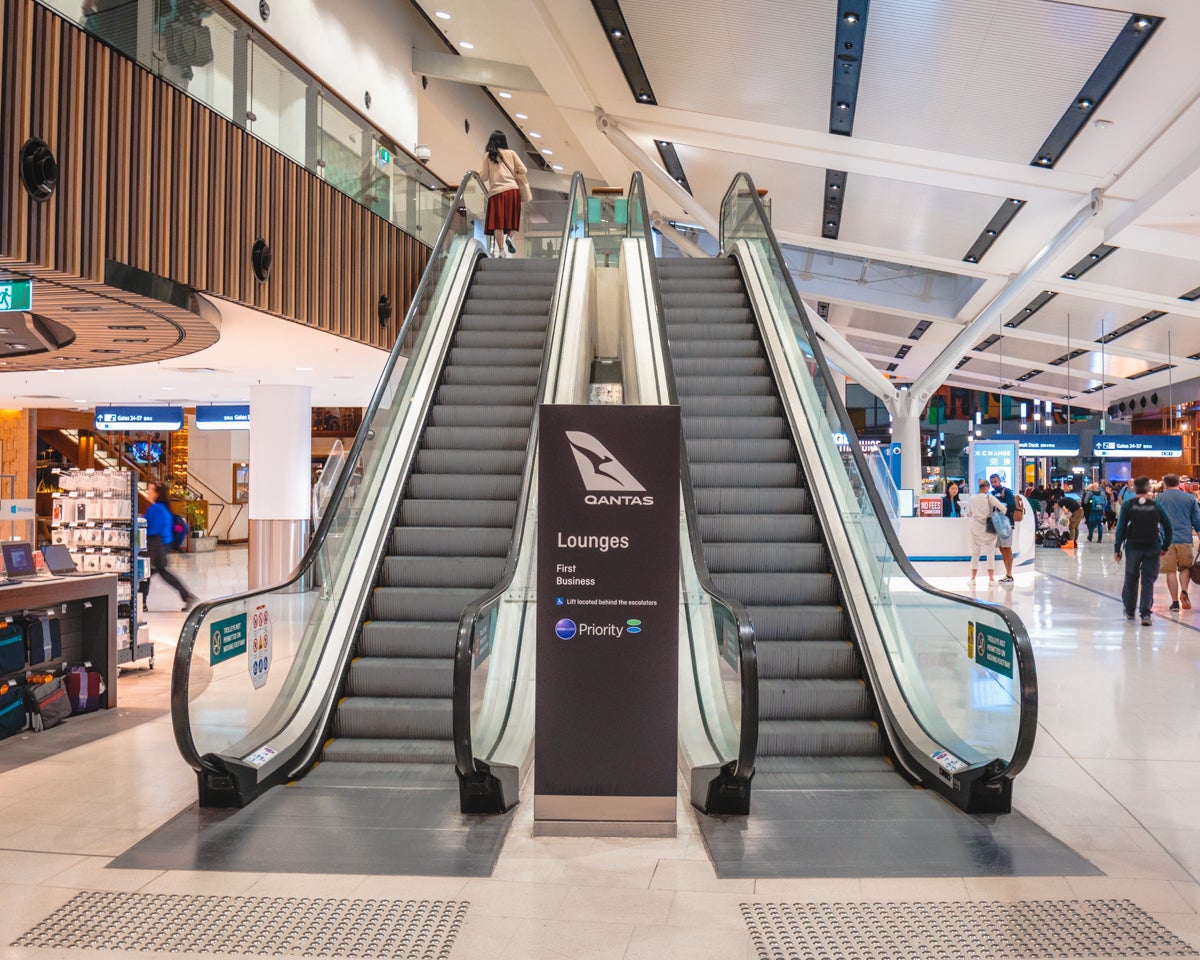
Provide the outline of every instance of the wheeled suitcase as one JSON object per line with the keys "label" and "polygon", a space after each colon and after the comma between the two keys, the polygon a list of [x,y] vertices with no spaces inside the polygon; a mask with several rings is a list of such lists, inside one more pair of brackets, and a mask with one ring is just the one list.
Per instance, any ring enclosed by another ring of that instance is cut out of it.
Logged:
{"label": "wheeled suitcase", "polygon": [[100,696],[104,691],[104,685],[100,674],[85,667],[74,667],[66,676],[67,689],[73,715],[94,712],[100,708]]}

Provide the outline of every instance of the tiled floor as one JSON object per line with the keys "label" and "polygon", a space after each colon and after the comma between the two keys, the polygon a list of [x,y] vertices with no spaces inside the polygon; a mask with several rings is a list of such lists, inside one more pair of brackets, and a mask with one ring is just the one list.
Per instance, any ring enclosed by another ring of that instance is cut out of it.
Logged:
{"label": "tiled floor", "polygon": [[[1131,899],[1184,939],[1200,948],[1200,800],[1200,610],[1156,617],[1153,627],[1125,625],[1117,599],[1121,570],[1112,567],[1109,548],[1084,545],[1075,551],[1045,551],[1011,589],[976,586],[975,595],[1010,602],[1027,623],[1038,655],[1041,728],[1033,762],[1015,784],[1015,807],[1105,871],[1105,877],[716,880],[691,812],[680,804],[677,838],[657,840],[533,838],[531,804],[521,804],[492,878],[474,879],[105,869],[108,861],[195,801],[194,777],[177,757],[167,716],[0,774],[0,958],[49,957],[49,952],[5,946],[79,890],[470,900],[469,917],[452,956],[502,958],[726,958],[754,956],[738,904],[748,901],[858,901],[1070,899]],[[227,593],[238,587],[245,552],[225,549],[215,556],[181,558],[178,572],[201,596]],[[161,669],[167,668],[180,614],[164,612],[151,621]],[[935,579],[955,589],[967,590],[964,572]],[[152,604],[167,608],[171,598],[156,589]],[[86,956],[113,957],[123,954],[87,951]]]}

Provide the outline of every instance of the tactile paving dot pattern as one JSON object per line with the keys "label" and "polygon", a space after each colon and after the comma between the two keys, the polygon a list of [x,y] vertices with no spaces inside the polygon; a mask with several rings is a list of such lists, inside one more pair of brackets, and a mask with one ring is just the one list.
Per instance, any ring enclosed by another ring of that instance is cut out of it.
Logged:
{"label": "tactile paving dot pattern", "polygon": [[757,954],[764,960],[1020,960],[1024,958],[1179,958],[1200,956],[1197,952],[1129,900],[1077,900],[1071,901],[858,903],[742,903],[741,909]]}
{"label": "tactile paving dot pattern", "polygon": [[391,960],[447,960],[469,905],[466,901],[293,898],[289,897],[242,897],[82,892],[10,945],[14,947],[235,954],[261,956],[384,958]]}

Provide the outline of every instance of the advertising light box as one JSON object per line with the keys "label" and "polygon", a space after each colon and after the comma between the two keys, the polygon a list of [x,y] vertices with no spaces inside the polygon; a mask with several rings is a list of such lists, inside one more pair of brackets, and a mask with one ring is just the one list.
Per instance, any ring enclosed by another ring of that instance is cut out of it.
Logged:
{"label": "advertising light box", "polygon": [[1177,458],[1183,455],[1182,436],[1135,436],[1127,435],[1118,437],[1098,436],[1093,439],[1093,455],[1102,458],[1124,459],[1139,458]]}
{"label": "advertising light box", "polygon": [[196,414],[195,425],[198,430],[248,430],[250,426],[250,409],[248,404],[242,405],[212,405],[196,408]]}
{"label": "advertising light box", "polygon": [[183,423],[183,408],[172,406],[109,406],[97,408],[95,412],[95,430],[108,432],[157,430],[164,431],[172,431],[181,430]]}
{"label": "advertising light box", "polygon": [[1079,435],[1069,434],[1045,434],[1037,435],[1015,434],[999,434],[990,439],[1018,443],[1020,456],[1029,457],[1071,457],[1080,455],[1081,440]]}
{"label": "advertising light box", "polygon": [[980,479],[987,480],[993,473],[999,475],[1003,485],[1010,488],[1019,481],[1017,464],[1018,454],[1018,442],[1003,440],[980,440],[970,443],[971,476],[971,493],[976,490]]}

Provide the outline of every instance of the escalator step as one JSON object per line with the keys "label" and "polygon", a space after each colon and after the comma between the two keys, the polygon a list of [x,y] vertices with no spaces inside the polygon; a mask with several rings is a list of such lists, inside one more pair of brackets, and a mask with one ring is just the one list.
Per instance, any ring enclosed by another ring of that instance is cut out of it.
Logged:
{"label": "escalator step", "polygon": [[400,525],[407,527],[475,527],[504,528],[506,532],[511,530],[515,519],[517,505],[515,501],[466,501],[435,499],[409,499],[403,501],[400,508]]}
{"label": "escalator step", "polygon": [[689,468],[693,482],[698,487],[717,487],[786,488],[795,489],[800,477],[799,468],[795,463],[751,462],[707,462],[694,464]]}
{"label": "escalator step", "polygon": [[466,474],[479,472],[494,475],[520,475],[524,470],[525,450],[433,450],[423,449],[418,452],[414,465],[414,472],[426,474]]}
{"label": "escalator step", "polygon": [[522,283],[531,282],[527,279],[531,274],[535,278],[532,282],[538,282],[537,278],[548,278],[551,283],[558,270],[558,261],[554,259],[522,258],[516,259],[482,258],[477,262],[476,275],[486,275],[487,283],[502,282],[518,277]]}
{"label": "escalator step", "polygon": [[530,331],[504,329],[492,331],[460,330],[454,337],[454,346],[477,349],[543,349],[545,336],[541,330]]}
{"label": "escalator step", "polygon": [[851,640],[850,626],[844,608],[833,605],[812,605],[800,607],[794,605],[774,606],[760,605],[747,605],[749,615],[755,627],[756,637],[763,641],[776,641]]}
{"label": "escalator step", "polygon": [[514,278],[516,282],[499,282],[499,276],[490,275],[480,275],[470,289],[471,299],[493,299],[507,302],[512,299],[512,287],[520,287],[523,300],[537,300],[544,303],[552,297],[554,286],[552,277],[543,282],[540,278],[525,276]]}
{"label": "escalator step", "polygon": [[[698,312],[707,317],[716,315],[718,310],[681,311],[667,310],[669,327],[668,332],[669,340],[672,346],[678,341],[686,342],[693,341],[712,343],[728,341],[748,341],[757,343],[755,326],[751,323],[742,321],[740,316],[747,311],[726,309],[719,311],[725,314],[727,319],[720,322],[700,323],[686,320],[692,314]],[[673,313],[678,319],[672,322],[670,318]]]}
{"label": "escalator step", "polygon": [[[773,396],[680,396],[681,411],[684,417],[693,416],[782,416],[783,412],[778,400]],[[790,452],[791,445],[789,440],[786,445]]]}
{"label": "escalator step", "polygon": [[509,317],[517,315],[538,316],[547,317],[547,300],[508,298],[476,297],[469,293],[463,305],[462,316],[485,316],[492,315]]}
{"label": "escalator step", "polygon": [[699,284],[673,284],[671,296],[664,298],[664,303],[670,303],[670,310],[686,310],[696,308],[744,309],[746,305],[746,296],[739,282],[736,287],[723,281],[729,289],[710,289],[707,283],[704,290],[698,290]]}
{"label": "escalator step", "polygon": [[759,723],[759,756],[799,756],[822,757],[864,756],[880,755],[885,751],[879,728],[874,721],[858,720],[772,720]]}
{"label": "escalator step", "polygon": [[[688,417],[683,424],[685,438],[725,439],[736,438],[765,439],[780,439],[788,437],[783,418],[763,417]],[[728,377],[731,384],[738,384],[744,379],[752,380],[757,378]]]}
{"label": "escalator step", "polygon": [[908,790],[912,788],[898,773],[887,756],[816,757],[795,757],[773,756],[759,758],[756,763],[754,785],[756,789],[826,790]]}
{"label": "escalator step", "polygon": [[760,357],[719,356],[715,357],[679,357],[674,360],[674,366],[677,376],[690,377],[719,376],[740,377],[769,375],[770,369],[767,359]]}
{"label": "escalator step", "polygon": [[372,657],[435,658],[453,657],[457,638],[458,622],[432,622],[377,620],[368,620],[363,624],[358,643],[359,656]]}
{"label": "escalator step", "polygon": [[719,589],[749,605],[832,605],[837,603],[838,595],[834,578],[831,573],[773,573],[772,572],[749,572],[714,574],[713,581]]}
{"label": "escalator step", "polygon": [[859,668],[853,645],[849,640],[770,641],[759,638],[756,631],[756,645],[760,680],[776,678],[829,678],[852,679],[859,677]]}
{"label": "escalator step", "polygon": [[351,662],[347,675],[346,694],[352,697],[391,697],[448,698],[453,695],[453,659],[360,657]]}
{"label": "escalator step", "polygon": [[541,364],[543,357],[543,349],[506,348],[502,349],[491,348],[453,347],[450,351],[448,361],[451,366],[473,366],[528,367],[536,370]]}
{"label": "escalator step", "polygon": [[537,386],[477,385],[456,385],[444,384],[438,388],[436,400],[437,404],[462,404],[479,406],[495,404],[507,406],[514,405],[523,405],[532,408],[535,403],[537,395]]}
{"label": "escalator step", "polygon": [[749,489],[741,487],[709,487],[696,490],[695,497],[698,512],[703,515],[712,514],[730,515],[743,514],[786,514],[793,515],[806,513],[809,503],[807,491],[799,488],[781,489],[777,488],[759,489]]}
{"label": "escalator step", "polygon": [[509,427],[528,428],[531,421],[533,412],[532,407],[527,405],[511,406],[496,405],[482,406],[459,404],[437,404],[431,409],[429,423],[433,426]]}
{"label": "escalator step", "polygon": [[798,543],[752,543],[704,543],[704,555],[709,570],[714,574],[732,573],[757,570],[779,572],[830,572],[829,558],[824,544],[818,542]]}
{"label": "escalator step", "polygon": [[419,499],[472,500],[516,500],[520,491],[521,475],[504,475],[496,476],[484,474],[475,475],[463,473],[442,474],[422,473],[411,476],[406,495]]}
{"label": "escalator step", "polygon": [[[820,540],[820,533],[815,517],[810,514],[746,514],[727,515],[700,515],[699,522],[702,541],[707,542],[814,542]],[[698,498],[706,491],[697,491]],[[807,509],[807,499],[803,501]]]}
{"label": "escalator step", "polygon": [[451,365],[443,369],[443,384],[459,386],[520,386],[535,387],[538,382],[540,371],[538,367],[509,367],[497,365],[483,366],[470,365],[464,366],[456,366]]}
{"label": "escalator step", "polygon": [[334,716],[333,737],[358,737],[370,739],[424,740],[443,740],[452,738],[452,700],[448,698],[347,697],[339,703]]}
{"label": "escalator step", "polygon": [[372,591],[371,614],[373,619],[458,622],[465,607],[478,598],[483,591],[476,588],[393,587],[379,586]]}
{"label": "escalator step", "polygon": [[685,442],[690,463],[695,464],[708,462],[775,463],[795,464],[791,440],[786,439],[693,439]]}
{"label": "escalator step", "polygon": [[664,301],[670,299],[673,303],[675,297],[681,295],[686,296],[702,288],[704,293],[719,294],[736,294],[745,302],[744,288],[740,276],[736,275],[722,279],[714,278],[702,280],[697,279],[666,279],[660,262],[659,270],[660,276],[660,286]]}
{"label": "escalator step", "polygon": [[671,353],[674,360],[701,358],[764,358],[758,339],[719,340],[699,339],[680,339],[672,338],[670,344]]}
{"label": "escalator step", "polygon": [[759,679],[759,715],[762,720],[871,720],[871,702],[864,683],[859,679],[799,678]]}
{"label": "escalator step", "polygon": [[501,527],[395,527],[389,547],[389,553],[400,556],[433,557],[506,557],[510,546],[511,530]]}
{"label": "escalator step", "polygon": [[497,583],[503,573],[505,565],[505,557],[468,557],[388,556],[383,561],[379,581],[380,586],[397,587],[428,587],[475,588],[481,592]]}
{"label": "escalator step", "polygon": [[[362,765],[359,775],[369,775],[373,772],[366,765],[421,763],[436,764],[450,764],[454,762],[453,740],[410,740],[388,739],[344,738],[333,740],[325,745],[323,752],[323,762],[341,764],[352,763]],[[355,771],[347,771],[347,777],[355,778]],[[396,773],[383,768],[378,773]]]}
{"label": "escalator step", "polygon": [[426,429],[422,442],[425,449],[453,449],[464,450],[491,449],[524,450],[528,439],[529,428],[486,428],[482,427],[432,426]]}
{"label": "escalator step", "polygon": [[733,378],[716,376],[706,376],[688,377],[680,376],[675,379],[681,397],[768,396],[776,400],[773,380],[770,376]]}
{"label": "escalator step", "polygon": [[508,316],[493,314],[481,314],[473,316],[465,315],[460,318],[458,332],[489,332],[504,331],[537,332],[542,336],[547,328],[547,317],[543,315]]}

